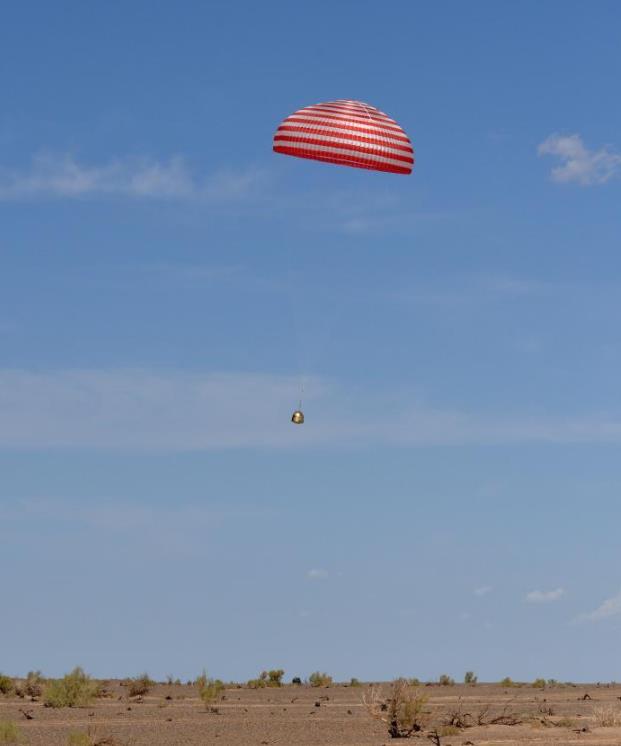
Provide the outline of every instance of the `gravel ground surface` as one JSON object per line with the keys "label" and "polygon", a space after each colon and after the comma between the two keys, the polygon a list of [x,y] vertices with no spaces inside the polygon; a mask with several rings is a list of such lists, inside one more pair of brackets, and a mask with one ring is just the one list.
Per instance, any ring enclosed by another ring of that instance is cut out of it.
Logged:
{"label": "gravel ground surface", "polygon": [[[251,690],[243,688],[228,688],[215,713],[207,711],[193,686],[156,685],[143,698],[129,698],[121,682],[107,682],[108,696],[85,708],[65,709],[47,709],[40,702],[14,698],[0,698],[0,720],[12,720],[19,726],[24,740],[32,746],[66,746],[69,733],[90,731],[96,739],[113,738],[115,746],[202,746],[209,744],[224,746],[376,746],[399,742],[389,738],[385,725],[371,718],[360,701],[368,686],[354,687],[335,685],[325,688],[289,685],[278,689]],[[423,687],[433,724],[441,733],[448,713],[461,703],[462,712],[476,716],[487,708],[486,721],[505,712],[524,722],[516,725],[490,725],[466,728],[440,736],[440,746],[510,746],[517,744],[621,746],[621,727],[599,727],[594,716],[597,708],[610,708],[621,719],[621,686],[603,685],[553,686],[540,691],[527,685],[505,689],[495,685]],[[433,743],[424,736],[409,741],[421,744]]]}

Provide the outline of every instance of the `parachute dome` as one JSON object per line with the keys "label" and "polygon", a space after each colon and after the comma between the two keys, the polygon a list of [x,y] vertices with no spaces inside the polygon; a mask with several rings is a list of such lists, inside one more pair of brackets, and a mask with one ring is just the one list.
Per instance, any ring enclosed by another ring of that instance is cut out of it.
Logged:
{"label": "parachute dome", "polygon": [[277,153],[354,167],[400,174],[411,174],[414,162],[414,154],[411,142],[402,128],[392,119],[376,108],[365,103],[351,100],[338,100],[305,107],[292,114],[282,122],[274,136],[273,149]]}

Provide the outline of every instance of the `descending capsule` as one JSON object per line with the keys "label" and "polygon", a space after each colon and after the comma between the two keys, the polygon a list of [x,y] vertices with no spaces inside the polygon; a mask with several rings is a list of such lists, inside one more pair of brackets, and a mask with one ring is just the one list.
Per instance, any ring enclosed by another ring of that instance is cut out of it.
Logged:
{"label": "descending capsule", "polygon": [[304,423],[304,416],[303,412],[299,409],[293,412],[291,419],[292,423],[297,424],[295,425],[300,425]]}
{"label": "descending capsule", "polygon": [[411,141],[397,122],[378,109],[368,104],[353,100],[338,100],[305,107],[293,113],[282,122],[274,135],[273,150],[277,153],[353,167],[400,174],[410,174],[414,164],[414,153]]}

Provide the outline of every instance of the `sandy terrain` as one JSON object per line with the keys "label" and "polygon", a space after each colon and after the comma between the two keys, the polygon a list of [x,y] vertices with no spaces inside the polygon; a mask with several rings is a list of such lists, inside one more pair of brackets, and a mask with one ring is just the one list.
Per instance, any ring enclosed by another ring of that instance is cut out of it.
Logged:
{"label": "sandy terrain", "polygon": [[[207,711],[193,686],[156,685],[142,700],[128,698],[125,688],[118,683],[108,684],[110,696],[86,708],[56,710],[43,707],[41,703],[13,698],[0,698],[0,719],[16,721],[31,746],[66,746],[68,733],[93,728],[99,736],[114,736],[124,744],[128,742],[136,746],[196,746],[210,744],[222,746],[286,745],[315,746],[378,746],[392,742],[383,724],[371,719],[360,702],[365,687],[332,686],[318,689],[302,686],[285,686],[279,689],[227,689],[224,700],[217,705],[218,713]],[[494,725],[468,728],[441,738],[442,746],[535,744],[539,746],[571,744],[621,746],[621,727],[598,727],[593,720],[594,708],[613,705],[621,714],[621,686],[595,685],[561,686],[539,690],[526,686],[504,689],[495,684],[474,686],[424,687],[435,723],[440,724],[461,697],[463,711],[475,714],[489,704],[491,716],[500,714],[504,708],[528,721],[519,725]],[[428,739],[412,739],[409,743],[430,744]],[[21,710],[29,711],[33,719],[27,720]],[[555,725],[564,718],[572,721]],[[587,692],[592,699],[583,699]]]}

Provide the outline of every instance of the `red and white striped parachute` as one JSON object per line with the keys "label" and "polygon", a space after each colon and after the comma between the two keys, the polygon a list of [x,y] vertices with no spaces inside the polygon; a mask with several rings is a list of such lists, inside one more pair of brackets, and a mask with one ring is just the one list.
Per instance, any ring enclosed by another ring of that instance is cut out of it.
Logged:
{"label": "red and white striped parachute", "polygon": [[414,164],[414,154],[411,142],[401,127],[392,119],[374,107],[362,102],[350,100],[338,100],[305,107],[295,112],[282,122],[274,136],[273,150],[278,153],[354,167],[401,174],[410,174]]}

